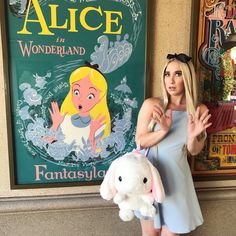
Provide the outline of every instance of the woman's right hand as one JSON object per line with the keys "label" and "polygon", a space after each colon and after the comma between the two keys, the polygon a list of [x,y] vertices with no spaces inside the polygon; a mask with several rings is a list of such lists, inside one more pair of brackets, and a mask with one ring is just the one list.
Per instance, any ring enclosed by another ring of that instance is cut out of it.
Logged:
{"label": "woman's right hand", "polygon": [[[172,120],[172,115],[171,111],[167,111],[166,115],[162,106],[162,101],[158,98],[149,98],[144,101],[144,102],[139,112],[137,124],[136,137],[136,143],[138,147],[143,148],[147,148],[157,144],[158,143],[164,138],[170,129],[171,128]],[[160,130],[159,130],[152,132],[150,130],[150,126],[154,123],[152,122],[158,123],[160,126]]]}
{"label": "woman's right hand", "polygon": [[58,128],[63,121],[65,117],[66,113],[62,114],[61,114],[59,110],[58,104],[57,102],[53,102],[51,103],[52,109],[52,111],[49,107],[49,110],[53,124],[52,123],[52,128],[55,132],[56,130],[57,132]]}
{"label": "woman's right hand", "polygon": [[153,110],[152,117],[153,121],[160,125],[160,129],[165,132],[167,133],[170,129],[172,124],[172,111],[170,109],[166,111],[166,114],[163,109],[160,105],[155,105]]}

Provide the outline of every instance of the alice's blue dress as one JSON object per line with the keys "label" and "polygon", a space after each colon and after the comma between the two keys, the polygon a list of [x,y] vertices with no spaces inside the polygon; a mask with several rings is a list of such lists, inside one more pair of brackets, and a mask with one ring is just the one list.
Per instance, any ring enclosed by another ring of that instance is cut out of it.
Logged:
{"label": "alice's blue dress", "polygon": [[[160,174],[166,195],[164,202],[160,204],[156,204],[157,212],[156,216],[153,219],[155,228],[161,228],[162,225],[166,225],[168,229],[172,232],[181,234],[190,232],[203,223],[203,219],[199,204],[194,187],[191,173],[187,159],[187,151],[186,147],[187,141],[187,112],[183,111],[172,111],[172,127],[167,135],[158,145],[151,148],[148,157],[149,159],[158,170]],[[136,215],[139,218],[146,219],[137,212]],[[159,126],[157,124],[154,130],[158,130]]]}

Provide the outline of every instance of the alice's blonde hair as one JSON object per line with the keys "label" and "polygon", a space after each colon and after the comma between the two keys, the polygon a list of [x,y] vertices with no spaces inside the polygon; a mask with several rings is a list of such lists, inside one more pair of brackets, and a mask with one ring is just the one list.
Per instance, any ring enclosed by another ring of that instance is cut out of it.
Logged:
{"label": "alice's blonde hair", "polygon": [[195,114],[195,111],[197,107],[198,103],[198,88],[195,70],[193,65],[191,61],[185,62],[187,63],[179,62],[181,61],[175,59],[171,59],[166,63],[162,72],[162,77],[161,81],[163,100],[163,105],[165,110],[166,110],[169,102],[169,97],[165,87],[165,81],[164,83],[165,73],[166,69],[169,63],[173,61],[177,61],[179,64],[182,73],[184,84],[186,100],[186,109],[188,113],[193,115],[194,118]]}
{"label": "alice's blonde hair", "polygon": [[91,119],[96,119],[99,115],[99,118],[105,117],[104,121],[103,121],[106,125],[102,138],[104,138],[109,135],[111,131],[110,116],[107,104],[107,89],[108,89],[106,80],[104,76],[100,72],[93,68],[86,66],[84,66],[77,69],[71,73],[69,81],[70,87],[70,89],[62,104],[60,111],[62,113],[66,113],[69,115],[79,114],[79,112],[74,105],[72,101],[72,84],[83,79],[88,76],[91,82],[100,92],[100,96],[99,101],[89,112]]}

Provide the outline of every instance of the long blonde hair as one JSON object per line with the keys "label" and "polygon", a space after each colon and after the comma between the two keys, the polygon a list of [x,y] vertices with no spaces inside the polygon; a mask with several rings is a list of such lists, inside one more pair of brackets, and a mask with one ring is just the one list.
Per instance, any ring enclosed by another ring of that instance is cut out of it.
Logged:
{"label": "long blonde hair", "polygon": [[104,132],[103,137],[104,138],[109,135],[111,131],[110,116],[107,104],[107,83],[105,77],[100,72],[93,68],[86,66],[82,66],[71,73],[69,81],[70,87],[70,89],[62,104],[60,111],[62,113],[66,113],[70,115],[78,114],[78,111],[74,105],[72,101],[72,84],[83,79],[88,76],[91,82],[100,92],[100,97],[99,101],[89,112],[90,115],[92,119],[96,119],[99,115],[101,117],[99,118],[105,117],[104,122],[106,125]]}
{"label": "long blonde hair", "polygon": [[191,61],[185,62],[187,63],[179,62],[181,61],[175,59],[171,59],[166,63],[163,69],[162,74],[161,84],[162,88],[163,102],[164,109],[168,109],[167,108],[169,101],[169,97],[165,87],[164,79],[165,75],[165,71],[169,63],[173,61],[177,61],[179,63],[180,69],[181,69],[183,78],[185,91],[186,101],[186,108],[188,113],[193,115],[194,118],[196,108],[198,104],[198,88],[195,70],[193,65]]}

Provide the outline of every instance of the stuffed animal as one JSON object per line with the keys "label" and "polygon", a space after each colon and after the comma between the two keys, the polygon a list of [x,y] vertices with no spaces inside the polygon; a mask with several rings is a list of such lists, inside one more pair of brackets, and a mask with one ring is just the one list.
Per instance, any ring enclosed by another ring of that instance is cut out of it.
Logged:
{"label": "stuffed animal", "polygon": [[165,195],[163,187],[160,176],[157,170],[147,158],[147,157],[137,152],[130,152],[116,159],[110,166],[100,187],[100,193],[102,197],[107,200],[111,200],[113,198],[114,203],[118,204],[120,210],[119,213],[120,218],[124,221],[129,221],[133,219],[134,215],[134,211],[139,211],[143,216],[147,216],[152,217],[156,214],[156,210],[153,205],[154,201],[161,203],[164,199]]}

